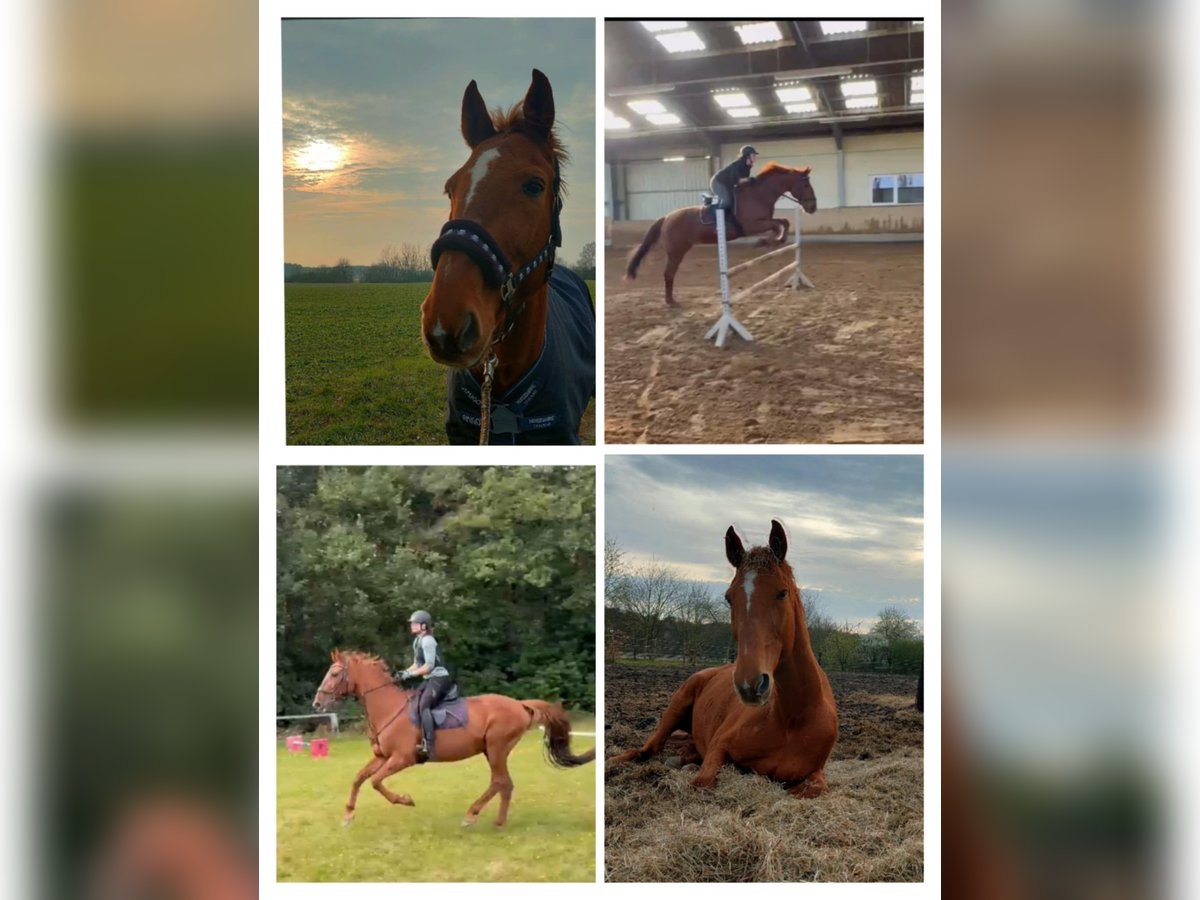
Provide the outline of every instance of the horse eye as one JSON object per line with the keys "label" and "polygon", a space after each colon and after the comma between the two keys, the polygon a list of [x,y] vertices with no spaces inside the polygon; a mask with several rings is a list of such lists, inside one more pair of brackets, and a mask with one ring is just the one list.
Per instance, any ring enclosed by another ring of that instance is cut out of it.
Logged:
{"label": "horse eye", "polygon": [[783,600],[787,598],[788,591],[785,589],[778,591],[777,598],[779,600]]}
{"label": "horse eye", "polygon": [[531,179],[523,185],[522,189],[525,194],[530,197],[538,197],[544,191],[544,184],[538,179]]}

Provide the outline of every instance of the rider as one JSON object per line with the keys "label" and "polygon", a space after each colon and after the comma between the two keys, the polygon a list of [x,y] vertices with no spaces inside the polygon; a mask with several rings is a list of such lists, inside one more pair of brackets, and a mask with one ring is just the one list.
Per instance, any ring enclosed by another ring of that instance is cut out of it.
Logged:
{"label": "rider", "polygon": [[751,170],[757,157],[757,150],[752,146],[746,145],[741,148],[739,157],[712,177],[710,184],[712,191],[718,197],[717,208],[733,210],[734,190],[737,184],[744,180],[753,181]]}
{"label": "rider", "polygon": [[409,620],[411,633],[415,636],[413,645],[414,663],[400,675],[402,680],[419,677],[425,677],[424,688],[421,693],[418,706],[422,730],[422,741],[417,751],[418,763],[432,759],[434,725],[431,711],[449,694],[453,687],[453,681],[447,668],[437,641],[432,633],[433,619],[429,611],[419,610],[412,613]]}

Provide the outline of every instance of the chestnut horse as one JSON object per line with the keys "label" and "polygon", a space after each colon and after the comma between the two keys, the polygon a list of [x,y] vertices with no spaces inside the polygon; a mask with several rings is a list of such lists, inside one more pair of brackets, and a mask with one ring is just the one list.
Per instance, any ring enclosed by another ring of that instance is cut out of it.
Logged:
{"label": "chestnut horse", "polygon": [[[780,197],[788,193],[809,215],[817,210],[817,199],[810,182],[811,167],[791,168],[769,162],[752,182],[742,182],[735,188],[736,222],[727,215],[727,240],[774,231],[779,245],[787,241],[790,222],[784,218],[774,218],[774,208]],[[674,276],[685,255],[697,243],[713,244],[717,242],[715,221],[707,224],[700,221],[701,206],[689,206],[674,211],[654,222],[628,261],[625,280],[635,279],[642,260],[656,243],[661,240],[667,255],[664,277],[666,290],[665,301],[668,306],[677,306],[672,293]]]}
{"label": "chestnut horse", "polygon": [[[594,312],[586,284],[570,270],[554,266],[556,248],[561,246],[562,168],[568,157],[554,130],[555,108],[551,82],[536,68],[523,103],[507,111],[489,112],[474,80],[463,95],[460,130],[471,151],[467,161],[445,182],[444,191],[450,202],[450,217],[432,247],[433,282],[421,308],[423,338],[433,360],[450,367],[447,430],[451,443],[578,443],[578,428],[594,391]],[[490,417],[491,403],[502,409]]]}
{"label": "chestnut horse", "polygon": [[691,785],[701,788],[711,787],[725,761],[783,783],[794,797],[816,797],[827,790],[823,769],[838,735],[837,710],[830,686],[812,651],[799,590],[786,558],[787,540],[782,524],[773,520],[768,547],[755,547],[747,552],[732,525],[725,534],[726,556],[736,571],[725,597],[730,606],[732,629],[738,647],[735,663],[696,672],[675,692],[655,731],[642,747],[615,757],[613,764],[645,759],[660,751],[676,728],[689,732],[693,743],[685,757],[690,762],[703,762]]}
{"label": "chestnut horse", "polygon": [[[577,757],[570,752],[570,725],[560,705],[538,700],[515,700],[501,695],[491,694],[467,697],[467,723],[464,727],[434,731],[433,758],[435,762],[454,762],[485,753],[492,774],[489,786],[470,807],[463,825],[473,825],[489,800],[499,792],[501,800],[496,826],[504,826],[514,786],[507,769],[507,758],[529,728],[539,724],[544,726],[549,760],[560,767],[580,766],[594,759],[594,748]],[[342,821],[347,825],[353,821],[358,793],[364,781],[370,777],[373,787],[392,804],[415,806],[411,796],[394,794],[383,782],[389,777],[416,763],[416,749],[421,738],[420,727],[410,720],[410,705],[415,703],[416,690],[400,688],[393,681],[382,659],[356,651],[333,651],[332,662],[316,694],[312,708],[324,712],[346,697],[356,696],[365,708],[374,757],[356,775]]]}

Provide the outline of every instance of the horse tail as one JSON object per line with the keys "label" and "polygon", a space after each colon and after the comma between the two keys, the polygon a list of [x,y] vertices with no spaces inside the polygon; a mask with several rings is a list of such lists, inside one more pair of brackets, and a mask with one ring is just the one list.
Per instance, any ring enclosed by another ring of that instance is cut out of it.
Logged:
{"label": "horse tail", "polygon": [[570,724],[561,705],[539,700],[522,700],[521,704],[531,716],[529,726],[542,725],[545,729],[545,743],[548,759],[552,764],[562,767],[575,767],[593,761],[595,757],[595,747],[576,757],[570,751]]}
{"label": "horse tail", "polygon": [[640,245],[629,258],[626,270],[626,280],[634,280],[641,262],[653,246],[659,239],[666,216],[655,221],[647,231]]}

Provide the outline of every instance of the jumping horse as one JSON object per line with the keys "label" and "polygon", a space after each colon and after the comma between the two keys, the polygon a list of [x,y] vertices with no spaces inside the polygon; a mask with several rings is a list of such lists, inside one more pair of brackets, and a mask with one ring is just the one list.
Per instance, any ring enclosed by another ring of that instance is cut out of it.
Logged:
{"label": "jumping horse", "polygon": [[735,663],[696,672],[675,692],[655,731],[643,746],[613,758],[612,766],[658,754],[676,729],[691,733],[685,761],[702,763],[691,783],[696,788],[712,787],[723,764],[729,762],[782,783],[796,797],[816,797],[827,790],[823,769],[838,735],[837,712],[829,681],[817,662],[811,647],[799,589],[786,559],[787,538],[781,523],[773,520],[768,545],[747,550],[732,525],[725,534],[726,557],[736,571],[725,596],[730,607],[732,631],[738,648]]}
{"label": "jumping horse", "polygon": [[[817,210],[817,199],[810,182],[811,167],[791,168],[769,162],[753,181],[742,182],[735,189],[736,221],[727,216],[727,240],[774,231],[777,245],[788,240],[789,222],[786,218],[774,218],[774,208],[781,196],[788,195],[810,214]],[[673,283],[676,272],[686,254],[696,243],[715,244],[717,239],[715,222],[702,222],[700,206],[689,206],[674,211],[656,220],[647,231],[641,243],[630,256],[626,270],[626,280],[636,279],[640,264],[652,247],[661,240],[668,256],[664,273],[666,306],[677,306],[673,293]]]}
{"label": "jumping horse", "polygon": [[536,68],[523,103],[506,111],[489,112],[474,80],[468,84],[462,100],[461,133],[471,152],[466,162],[446,181],[444,190],[450,202],[450,217],[431,249],[434,279],[421,307],[423,339],[433,360],[449,367],[447,433],[450,443],[576,444],[584,412],[595,391],[595,317],[586,283],[570,270],[555,266],[555,254],[562,241],[563,182],[560,171],[568,156],[554,130],[555,110],[551,84]]}
{"label": "jumping horse", "polygon": [[[416,763],[421,732],[413,712],[417,690],[402,688],[394,683],[384,660],[358,651],[333,651],[330,665],[311,704],[316,711],[326,711],[348,696],[358,697],[365,710],[374,757],[356,774],[342,821],[347,826],[353,821],[359,789],[369,777],[375,790],[393,804],[415,806],[411,796],[393,793],[383,781]],[[499,792],[500,806],[495,825],[502,828],[506,821],[514,786],[507,767],[508,756],[531,726],[544,725],[548,761],[560,767],[575,767],[594,760],[594,748],[577,757],[570,752],[570,724],[560,705],[540,700],[518,700],[494,694],[465,697],[465,723],[459,727],[434,731],[433,761],[454,762],[484,753],[491,769],[490,785],[469,808],[463,825],[473,825],[488,802]]]}

